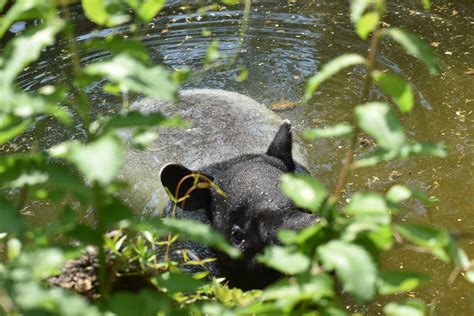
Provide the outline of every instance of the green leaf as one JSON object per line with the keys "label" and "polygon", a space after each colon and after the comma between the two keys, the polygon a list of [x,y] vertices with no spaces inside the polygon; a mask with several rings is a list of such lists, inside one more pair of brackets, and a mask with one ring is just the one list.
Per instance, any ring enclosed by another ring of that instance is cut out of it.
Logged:
{"label": "green leaf", "polygon": [[368,232],[367,236],[372,243],[379,249],[386,251],[392,248],[393,242],[393,236],[392,229],[390,225],[380,225],[378,230],[373,230],[369,232]]}
{"label": "green leaf", "polygon": [[289,313],[298,303],[308,301],[310,302],[319,301],[325,298],[331,298],[335,295],[333,279],[327,273],[323,273],[316,275],[299,275],[294,279],[289,280],[288,278],[283,279],[275,283],[263,291],[262,298],[265,301],[274,301],[279,310],[283,310],[285,313]]}
{"label": "green leaf", "polygon": [[306,130],[303,135],[305,139],[309,140],[313,140],[317,138],[323,138],[334,137],[345,136],[351,133],[352,133],[352,128],[353,127],[348,124],[342,123],[341,123],[325,128],[321,129],[317,128]]}
{"label": "green leaf", "polygon": [[346,207],[345,212],[349,215],[354,216],[358,220],[369,222],[373,222],[383,224],[389,224],[391,220],[390,210],[384,198],[380,194],[374,193],[366,193],[358,192],[353,195],[348,206]]}
{"label": "green leaf", "polygon": [[384,313],[388,316],[422,316],[426,315],[426,308],[424,302],[420,300],[416,299],[409,300],[405,300],[400,302],[392,302],[388,304],[384,307]]}
{"label": "green leaf", "polygon": [[7,2],[7,0],[0,0],[0,11],[2,11]]}
{"label": "green leaf", "polygon": [[[349,315],[344,308],[342,308],[338,306],[332,306],[328,305],[330,306],[323,306],[321,309],[321,315],[328,316],[347,316]],[[353,314],[353,316],[359,316],[362,314],[356,313]]]}
{"label": "green leaf", "polygon": [[71,237],[82,242],[83,244],[88,245],[102,246],[103,242],[103,237],[101,233],[96,229],[84,224],[80,224],[75,225],[70,231],[66,231],[66,235]]}
{"label": "green leaf", "polygon": [[17,282],[28,280],[36,280],[38,281],[43,280],[52,275],[59,272],[60,267],[65,260],[65,258],[61,250],[56,248],[47,248],[43,249],[37,249],[33,251],[21,253],[16,259],[15,269],[26,271],[26,274],[20,273],[19,272],[12,274],[12,278]]}
{"label": "green leaf", "polygon": [[347,67],[359,64],[366,64],[366,59],[361,56],[357,54],[347,54],[337,57],[330,61],[321,68],[321,71],[312,76],[308,81],[302,103],[304,104],[308,102],[311,98],[314,93],[322,83],[343,69]]}
{"label": "green leaf", "polygon": [[[72,123],[72,117],[70,113],[62,107],[57,105],[60,102],[64,99],[65,95],[60,91],[48,95],[18,92],[14,90],[12,86],[7,85],[0,88],[4,90],[3,98],[0,99],[0,112],[9,113],[21,118],[27,118],[39,114],[48,114],[56,118],[64,124],[69,125]],[[1,83],[1,77],[0,79],[0,85]]]}
{"label": "green leaf", "polygon": [[[254,290],[244,291],[239,288],[229,288],[228,286],[219,284],[215,281],[213,283],[213,291],[216,299],[222,304],[226,306],[243,306],[247,305],[251,302],[255,301],[260,302],[261,290]],[[243,314],[248,315],[244,312]],[[220,316],[223,314],[218,314]]]}
{"label": "green leaf", "polygon": [[0,157],[0,185],[9,187],[18,188],[29,185],[35,185],[40,183],[44,183],[49,179],[44,167],[44,156],[40,154],[14,154]]}
{"label": "green leaf", "polygon": [[384,271],[380,273],[380,275],[377,284],[380,294],[387,295],[401,293],[410,291],[418,287],[422,283],[430,280],[429,276],[422,274],[413,272],[395,271]]}
{"label": "green leaf", "polygon": [[111,11],[107,5],[109,1],[103,0],[82,0],[82,7],[88,19],[92,21],[97,24],[106,26],[110,27],[122,24],[128,21],[130,18],[128,15],[123,13],[119,10],[115,10],[115,12],[111,12]]}
{"label": "green leaf", "polygon": [[48,175],[48,180],[47,184],[52,186],[56,191],[63,192],[67,194],[74,193],[79,200],[86,204],[91,202],[92,198],[92,192],[90,188],[85,185],[82,178],[80,178],[75,170],[71,170],[71,166],[64,166],[63,164],[48,162],[45,168]]}
{"label": "green leaf", "polygon": [[378,148],[365,157],[357,160],[353,163],[352,167],[355,169],[356,168],[360,168],[373,166],[380,162],[385,161],[396,160],[394,159],[400,158],[397,151],[394,150],[390,151],[380,148]]}
{"label": "green leaf", "polygon": [[63,233],[68,232],[74,229],[76,224],[76,223],[80,222],[80,215],[78,211],[74,209],[69,205],[66,205],[58,216],[58,218],[57,225],[50,225],[53,227],[50,231],[54,234],[59,232]]}
{"label": "green leaf", "polygon": [[232,258],[236,258],[240,256],[240,251],[236,248],[230,246],[225,238],[219,233],[215,231],[208,225],[189,219],[183,219],[167,218],[161,219],[157,218],[152,220],[142,222],[142,223],[137,226],[147,229],[154,230],[159,234],[164,235],[169,233],[181,235],[183,238],[216,248],[224,252]]}
{"label": "green leaf", "polygon": [[379,22],[380,18],[380,16],[378,12],[372,11],[374,12],[369,12],[365,14],[357,21],[356,26],[356,32],[362,40],[367,40],[370,33],[374,31]]}
{"label": "green leaf", "polygon": [[374,138],[379,146],[387,150],[396,151],[400,149],[406,142],[406,138],[401,125],[395,114],[386,103],[372,102],[357,106],[355,112],[358,122],[359,127],[365,131],[366,133]]}
{"label": "green leaf", "polygon": [[325,268],[329,270],[335,270],[338,277],[341,281],[344,289],[353,295],[357,299],[361,301],[369,301],[375,296],[375,286],[377,270],[372,258],[365,249],[357,245],[338,240],[334,240],[317,248],[317,253]]}
{"label": "green leaf", "polygon": [[166,0],[143,0],[141,3],[135,10],[138,15],[138,16],[142,21],[147,22],[151,21],[161,10],[165,4]]}
{"label": "green leaf", "polygon": [[70,292],[58,287],[46,288],[44,283],[46,278],[60,272],[60,267],[66,259],[63,252],[57,248],[45,248],[27,252],[22,252],[10,265],[6,275],[10,284],[8,293],[15,304],[15,310],[21,310],[22,314],[35,315],[68,315],[73,309],[77,315],[97,316],[101,315],[95,306],[89,305],[85,298],[78,295],[74,295]]}
{"label": "green leaf", "polygon": [[387,200],[393,203],[399,203],[413,197],[416,198],[426,204],[433,203],[434,199],[429,197],[423,192],[419,190],[413,189],[403,185],[393,185],[386,194]]}
{"label": "green leaf", "polygon": [[19,213],[16,207],[15,207],[9,202],[5,198],[0,197],[0,233],[8,233],[13,234],[22,232],[25,227],[24,217]]}
{"label": "green leaf", "polygon": [[301,246],[308,246],[309,244],[313,245],[317,245],[322,243],[326,241],[328,236],[326,229],[328,225],[326,219],[321,219],[320,221],[304,228],[297,232],[290,230],[279,230],[278,236],[284,244],[295,244]]}
{"label": "green leaf", "polygon": [[241,66],[239,75],[237,76],[236,76],[235,80],[238,82],[242,82],[246,80],[248,77],[249,72],[247,68],[245,66]]}
{"label": "green leaf", "polygon": [[428,155],[440,157],[446,157],[447,153],[446,149],[441,144],[425,143],[415,143],[411,144],[406,144],[402,146],[397,150],[386,150],[382,148],[377,149],[366,157],[358,160],[353,164],[353,167],[356,168],[372,166],[382,161],[388,161],[398,159],[404,159],[415,156],[420,155]]}
{"label": "green leaf", "polygon": [[96,316],[103,315],[96,306],[92,305],[83,297],[61,288],[57,288],[48,289],[38,282],[23,282],[14,284],[15,301],[16,305],[26,312],[25,315],[69,315],[71,310],[77,311],[76,316]]}
{"label": "green leaf", "polygon": [[139,150],[144,150],[154,142],[158,137],[158,133],[150,128],[138,128],[133,131],[131,141],[131,146],[136,149]]}
{"label": "green leaf", "polygon": [[387,200],[388,200],[394,203],[399,203],[408,199],[412,197],[412,191],[407,187],[403,185],[393,185],[389,190],[386,195]]}
{"label": "green leaf", "polygon": [[232,309],[222,304],[215,302],[217,303],[210,303],[208,300],[208,303],[204,303],[202,306],[201,310],[203,315],[216,316],[237,316],[237,312],[236,312]]}
{"label": "green leaf", "polygon": [[10,41],[5,50],[5,61],[0,69],[0,90],[4,93],[5,90],[10,89],[9,85],[12,84],[16,76],[28,65],[32,62],[38,59],[43,49],[48,46],[54,44],[56,34],[63,28],[64,22],[58,19],[50,19],[43,25],[37,28],[35,28]]}
{"label": "green leaf", "polygon": [[309,258],[302,253],[293,251],[286,247],[276,246],[270,246],[265,248],[264,254],[257,257],[258,262],[263,263],[267,266],[277,270],[286,274],[292,275],[301,273],[305,271],[309,268],[311,262]]}
{"label": "green leaf", "polygon": [[450,257],[452,258],[457,267],[461,268],[463,272],[462,274],[467,281],[474,284],[474,267],[473,263],[474,261],[470,260],[468,256],[464,250],[460,247],[455,239],[451,237],[450,243],[448,247]]}
{"label": "green leaf", "polygon": [[141,290],[139,293],[123,292],[114,293],[106,302],[109,309],[113,314],[118,316],[141,315],[158,315],[162,313],[165,315],[171,315],[171,302],[161,293],[157,291],[145,290]]}
{"label": "green leaf", "polygon": [[429,11],[431,7],[431,1],[429,0],[421,0],[423,7],[425,10]]}
{"label": "green leaf", "polygon": [[359,238],[364,237],[368,238],[378,249],[384,250],[388,250],[392,247],[393,243],[393,239],[391,226],[389,225],[380,224],[375,222],[370,222],[356,220],[350,224],[345,228],[343,233],[341,239],[345,241],[352,242]]}
{"label": "green leaf", "polygon": [[199,280],[194,278],[189,274],[184,274],[167,272],[162,274],[156,279],[159,286],[164,288],[171,293],[196,291],[200,287],[204,286],[206,284],[203,280]]}
{"label": "green leaf", "polygon": [[352,0],[350,4],[351,18],[353,22],[353,23],[357,23],[368,6],[370,5],[371,1],[369,0]]}
{"label": "green leaf", "polygon": [[431,74],[436,74],[440,71],[440,66],[439,62],[437,58],[434,54],[429,44],[424,41],[417,35],[400,29],[388,28],[383,31],[383,34],[389,35],[393,39],[397,42],[405,49],[407,53],[417,58],[425,64],[429,70]]}
{"label": "green leaf", "polygon": [[449,255],[447,254],[446,249],[450,243],[450,235],[445,231],[440,230],[427,226],[411,224],[397,224],[395,227],[398,232],[406,239],[414,244],[419,246],[430,250],[435,256],[444,261],[449,261],[450,259]]}
{"label": "green leaf", "polygon": [[411,85],[398,76],[394,74],[379,72],[380,71],[375,71],[371,73],[375,81],[379,83],[385,93],[389,95],[398,107],[402,113],[409,113],[412,109],[414,105],[414,97]]}
{"label": "green leaf", "polygon": [[72,141],[55,146],[50,151],[53,156],[63,157],[75,164],[84,176],[90,181],[97,181],[102,184],[108,184],[113,180],[119,169],[122,163],[123,157],[122,139],[114,134],[107,134],[90,143],[86,144],[82,144],[78,141]]}
{"label": "green leaf", "polygon": [[[12,2],[13,4],[6,13],[5,15],[0,17],[0,38],[2,38],[5,33],[13,23],[19,20],[26,19],[42,19],[50,17],[55,13],[50,1],[40,0],[17,0]],[[0,3],[0,11],[2,11],[2,7],[6,4],[6,0],[2,0]]]}
{"label": "green leaf", "polygon": [[106,196],[101,199],[98,203],[98,208],[99,220],[103,225],[105,230],[114,228],[117,223],[123,220],[131,220],[134,218],[134,214],[132,210],[125,204],[117,198],[112,196]]}
{"label": "green leaf", "polygon": [[176,97],[178,87],[167,70],[160,66],[151,67],[147,67],[127,54],[121,54],[116,56],[110,61],[101,62],[90,65],[85,68],[85,72],[90,75],[97,76],[102,76],[116,83],[120,86],[121,91],[125,93],[131,91],[144,94],[148,96],[157,97],[166,101],[174,101]]}
{"label": "green leaf", "polygon": [[22,246],[23,246],[20,240],[16,238],[9,238],[7,242],[7,256],[8,260],[12,261],[18,257],[22,252]]}
{"label": "green leaf", "polygon": [[182,84],[187,81],[189,77],[191,74],[191,70],[187,67],[184,67],[177,69],[172,73],[172,77],[175,82],[179,85]]}
{"label": "green leaf", "polygon": [[401,148],[400,153],[401,158],[405,158],[416,155],[423,155],[434,156],[438,157],[443,158],[447,156],[447,150],[442,144],[432,143],[420,142],[411,144],[407,144]]}
{"label": "green leaf", "polygon": [[227,5],[235,5],[240,3],[240,0],[221,0],[221,2]]}
{"label": "green leaf", "polygon": [[204,59],[205,65],[207,65],[207,66],[215,62],[220,58],[222,57],[221,54],[218,49],[219,47],[219,43],[217,40],[213,40],[209,45],[205,56]]}
{"label": "green leaf", "polygon": [[26,130],[26,129],[32,122],[26,119],[22,120],[11,115],[0,115],[0,145],[5,143],[17,136]]}
{"label": "green leaf", "polygon": [[0,186],[11,187],[15,188],[18,187],[47,184],[47,188],[68,194],[72,192],[82,201],[86,203],[91,200],[91,192],[70,168],[61,164],[51,161],[47,161],[45,155],[37,153],[38,154],[16,154],[0,157]]}
{"label": "green leaf", "polygon": [[298,174],[286,174],[281,177],[281,190],[298,206],[309,210],[313,212],[317,212],[324,202],[328,195],[328,191],[322,184],[312,177],[308,175]]}

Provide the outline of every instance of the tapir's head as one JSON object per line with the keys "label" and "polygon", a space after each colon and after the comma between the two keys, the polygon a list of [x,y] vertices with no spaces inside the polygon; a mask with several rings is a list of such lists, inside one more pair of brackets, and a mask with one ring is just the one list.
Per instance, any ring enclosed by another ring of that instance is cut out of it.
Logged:
{"label": "tapir's head", "polygon": [[[277,232],[283,229],[299,230],[317,221],[317,217],[295,206],[281,191],[279,187],[281,176],[286,173],[295,172],[296,165],[292,157],[292,136],[290,123],[286,120],[281,126],[265,154],[253,155],[243,155],[236,158],[212,165],[200,172],[213,181],[226,195],[219,194],[215,189],[204,188],[192,190],[189,198],[180,205],[183,210],[191,212],[200,209],[205,209],[209,221],[214,228],[225,236],[232,245],[240,249],[243,254],[243,259],[234,261],[223,255],[219,255],[221,272],[229,281],[230,285],[246,289],[264,287],[278,278],[279,274],[257,263],[256,257],[267,245],[274,245],[279,243]],[[164,167],[161,173],[161,179],[164,186],[174,195],[178,190],[178,197],[186,195],[195,182],[194,178],[190,176],[193,172],[182,166],[170,164]]]}

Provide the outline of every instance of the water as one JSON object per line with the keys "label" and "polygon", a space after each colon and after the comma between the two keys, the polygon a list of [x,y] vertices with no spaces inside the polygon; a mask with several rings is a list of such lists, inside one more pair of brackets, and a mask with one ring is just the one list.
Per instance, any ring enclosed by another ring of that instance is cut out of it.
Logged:
{"label": "water", "polygon": [[[382,68],[391,70],[411,80],[417,96],[417,105],[412,114],[401,118],[411,138],[422,141],[440,141],[449,146],[449,155],[446,159],[420,158],[383,164],[376,168],[360,170],[350,178],[349,190],[368,189],[384,191],[396,183],[403,183],[426,191],[429,196],[436,196],[440,201],[433,206],[427,207],[415,202],[406,206],[410,210],[402,216],[402,221],[413,223],[426,223],[455,232],[474,232],[473,130],[474,76],[468,74],[474,66],[474,4],[469,0],[450,2],[437,0],[431,13],[420,11],[417,1],[407,1],[390,4],[386,22],[393,26],[400,26],[421,35],[433,46],[441,61],[443,72],[436,77],[429,76],[428,71],[415,59],[406,55],[397,45],[387,40],[382,41],[378,62]],[[347,2],[325,1],[255,1],[250,14],[249,29],[233,66],[195,76],[185,84],[185,88],[218,88],[244,93],[265,104],[285,100],[297,101],[301,98],[307,78],[329,60],[343,53],[354,52],[366,54],[367,44],[355,36],[348,17]],[[174,0],[152,23],[140,26],[138,35],[151,52],[153,62],[166,65],[170,70],[185,67],[199,69],[210,41],[214,39],[219,41],[219,48],[222,53],[232,56],[237,50],[242,10],[238,7],[197,14],[195,8]],[[447,282],[451,272],[448,265],[434,260],[430,256],[399,249],[384,258],[384,267],[419,271],[433,275],[433,280],[419,290],[400,297],[418,297],[435,307],[438,315],[470,315],[474,313],[473,303],[474,289],[459,277],[452,285]],[[342,73],[326,83],[306,107],[298,107],[281,115],[291,120],[298,130],[328,126],[341,121],[348,120],[361,93],[363,71],[359,67]],[[68,73],[70,58],[65,51],[65,43],[59,42],[55,47],[49,48],[40,62],[26,70],[17,82],[28,91],[44,85],[69,84]],[[330,188],[334,187],[347,141],[329,138],[308,144],[312,172]],[[24,150],[34,141],[45,147],[61,140],[81,136],[71,132],[65,133],[53,124],[46,133],[32,132],[19,138],[8,150]],[[132,36],[128,26],[96,31],[76,7],[73,14],[76,27],[76,39],[79,44],[114,33],[124,36]],[[94,114],[114,111],[119,105],[119,99],[102,93],[100,84],[89,88],[88,92],[94,105]],[[38,225],[46,224],[50,207],[43,205],[31,205],[31,221]],[[103,59],[109,55],[98,51],[81,49],[80,56],[83,66]],[[459,241],[470,256],[474,258],[474,240],[466,238]],[[234,81],[242,65],[249,69],[249,78],[243,82]],[[375,304],[360,310],[371,315],[381,311],[381,307]],[[9,36],[21,31],[25,24],[20,23],[13,27]],[[371,96],[380,100],[380,93],[374,88]],[[211,36],[203,36],[203,30],[210,32]],[[358,152],[366,150],[361,146]]]}

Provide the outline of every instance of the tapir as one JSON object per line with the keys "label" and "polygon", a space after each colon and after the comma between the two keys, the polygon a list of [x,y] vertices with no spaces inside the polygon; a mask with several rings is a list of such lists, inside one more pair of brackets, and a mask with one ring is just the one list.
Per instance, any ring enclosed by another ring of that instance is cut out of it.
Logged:
{"label": "tapir", "polygon": [[[256,259],[266,246],[279,244],[277,234],[281,229],[299,230],[318,221],[318,217],[295,206],[289,198],[282,194],[279,185],[281,176],[286,173],[307,171],[292,158],[292,135],[289,121],[284,121],[265,153],[257,154],[244,154],[231,159],[216,163],[196,172],[177,164],[168,164],[162,169],[160,177],[163,184],[177,199],[188,194],[188,198],[182,201],[180,215],[186,217],[186,213],[204,211],[205,221],[227,238],[231,245],[240,249],[243,255],[242,260],[232,260],[225,255],[217,252],[219,274],[227,278],[229,285],[244,289],[263,288],[280,277],[278,273],[259,264]],[[202,174],[204,179],[212,180],[225,194],[211,188],[189,190],[194,186],[198,187],[194,177],[189,177],[194,173]]]}
{"label": "tapir", "polygon": [[[258,263],[256,258],[266,246],[279,244],[277,234],[281,229],[299,230],[318,221],[318,217],[297,207],[280,190],[280,178],[284,173],[299,172],[306,173],[304,149],[294,141],[290,122],[282,119],[262,105],[243,95],[227,91],[202,89],[181,91],[181,104],[175,105],[152,99],[146,99],[133,105],[142,112],[159,111],[167,115],[178,115],[190,121],[190,127],[184,130],[180,129],[163,130],[155,143],[145,152],[128,151],[125,164],[128,168],[122,172],[123,179],[139,184],[132,188],[131,196],[143,196],[144,188],[151,197],[145,208],[148,216],[167,216],[161,210],[166,199],[163,195],[164,189],[183,196],[193,184],[193,180],[185,177],[196,172],[213,181],[226,195],[221,194],[212,188],[195,189],[184,202],[178,205],[178,216],[196,219],[208,224],[225,236],[231,245],[240,249],[243,255],[241,259],[232,260],[224,254],[200,247],[196,254],[217,257],[217,264],[212,270],[214,275],[226,278],[230,286],[238,287],[245,290],[265,287],[281,277],[279,273]],[[156,168],[161,171],[159,175],[163,188],[156,188]],[[170,202],[166,208],[169,216]],[[124,135],[125,139],[131,135]],[[157,189],[150,190],[150,186]]]}

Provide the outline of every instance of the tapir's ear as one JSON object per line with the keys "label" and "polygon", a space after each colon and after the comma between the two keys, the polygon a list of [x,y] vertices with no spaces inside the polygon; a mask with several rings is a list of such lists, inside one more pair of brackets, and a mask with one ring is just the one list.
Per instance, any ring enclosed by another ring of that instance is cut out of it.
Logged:
{"label": "tapir's ear", "polygon": [[295,165],[292,156],[292,139],[291,124],[289,120],[285,120],[282,125],[281,125],[272,142],[267,150],[266,154],[273,157],[280,159],[284,163],[290,173],[295,170]]}
{"label": "tapir's ear", "polygon": [[[210,202],[210,189],[206,188],[197,188],[191,189],[194,184],[196,178],[192,175],[204,175],[201,173],[192,171],[181,165],[177,164],[167,164],[160,170],[160,178],[163,185],[175,198],[179,199],[183,197],[188,193],[189,197],[183,201],[178,203],[178,206],[185,210],[190,211],[200,209],[206,209]],[[198,177],[198,183],[206,182],[204,177]],[[205,177],[212,181],[212,177],[206,175]]]}

